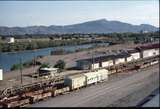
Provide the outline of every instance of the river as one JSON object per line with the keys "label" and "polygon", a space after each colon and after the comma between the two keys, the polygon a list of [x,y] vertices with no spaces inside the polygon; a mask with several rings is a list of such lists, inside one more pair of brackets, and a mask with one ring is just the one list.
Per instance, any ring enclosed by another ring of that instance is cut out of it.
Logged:
{"label": "river", "polygon": [[[96,44],[83,44],[85,45],[80,45],[68,46],[54,47],[50,48],[46,48],[34,50],[24,51],[16,52],[4,53],[0,53],[0,68],[2,68],[4,72],[10,71],[10,68],[15,64],[20,63],[20,58],[22,58],[22,62],[31,61],[34,57],[39,56],[45,56],[50,55],[50,52],[53,51],[57,50],[58,49],[63,49],[67,51],[74,51],[81,48],[89,48],[94,46]],[[107,46],[110,44],[108,43],[99,43],[96,45],[103,45]]]}

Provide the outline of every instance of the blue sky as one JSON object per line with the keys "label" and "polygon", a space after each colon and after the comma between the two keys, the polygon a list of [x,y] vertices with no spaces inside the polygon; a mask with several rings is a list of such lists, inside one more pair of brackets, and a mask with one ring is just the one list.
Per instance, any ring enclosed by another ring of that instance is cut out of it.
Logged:
{"label": "blue sky", "polygon": [[47,26],[52,25],[64,25],[80,23],[87,21],[100,19],[104,18],[108,20],[116,20],[129,23],[136,25],[143,24],[150,24],[158,27],[159,25],[159,4],[158,0],[132,0],[134,1],[126,0],[117,0],[113,1],[0,1],[0,26],[7,26],[11,27],[15,26],[19,26],[23,27],[24,26],[43,25]]}

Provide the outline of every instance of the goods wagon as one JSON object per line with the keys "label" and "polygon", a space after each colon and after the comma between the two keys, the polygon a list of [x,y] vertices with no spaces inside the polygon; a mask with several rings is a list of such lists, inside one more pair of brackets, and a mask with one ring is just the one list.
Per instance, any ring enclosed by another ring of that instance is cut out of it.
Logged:
{"label": "goods wagon", "polygon": [[44,92],[46,93],[42,93],[29,96],[31,97],[31,103],[35,103],[34,102],[42,100],[52,96],[52,92]]}
{"label": "goods wagon", "polygon": [[66,85],[62,83],[63,84],[56,84],[55,86],[56,88],[54,92],[52,92],[52,96],[55,96],[66,93],[66,92],[70,91],[70,90],[69,86]]}
{"label": "goods wagon", "polygon": [[77,74],[79,75],[75,74],[77,75],[67,76],[64,81],[65,85],[67,85],[71,88],[69,89],[72,90],[85,86],[85,83],[86,79],[84,75],[82,74]]}
{"label": "goods wagon", "polygon": [[108,78],[108,70],[104,69],[99,69],[101,70],[91,71],[93,72],[84,73],[84,74],[86,77],[86,85],[87,85],[99,82],[100,81]]}
{"label": "goods wagon", "polygon": [[13,107],[19,107],[30,103],[30,99],[27,97],[25,98],[23,98],[15,100],[9,100],[5,101],[2,103],[3,107],[8,107],[6,108]]}

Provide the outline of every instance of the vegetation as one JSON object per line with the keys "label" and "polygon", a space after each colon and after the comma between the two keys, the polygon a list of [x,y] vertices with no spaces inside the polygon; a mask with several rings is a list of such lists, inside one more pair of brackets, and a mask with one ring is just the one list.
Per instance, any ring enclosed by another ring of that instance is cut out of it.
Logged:
{"label": "vegetation", "polygon": [[65,68],[66,63],[62,60],[58,60],[54,66],[55,68],[59,68],[60,72]]}
{"label": "vegetation", "polygon": [[[44,48],[51,47],[61,46],[70,45],[77,45],[93,43],[109,42],[116,43],[131,43],[129,42],[138,43],[143,43],[159,40],[159,32],[157,31],[158,32],[148,33],[118,33],[100,34],[63,34],[45,35],[26,35],[12,36],[19,39],[24,41],[16,41],[18,42],[7,44],[9,43],[5,43],[2,41],[0,41],[0,52],[10,52],[27,50],[31,50]],[[8,36],[1,36],[1,39],[3,39]]]}
{"label": "vegetation", "polygon": [[39,67],[42,68],[49,68],[50,67],[49,63],[44,63]]}
{"label": "vegetation", "polygon": [[[13,65],[10,70],[12,71],[16,70],[20,70],[21,67],[24,68],[28,68],[34,65],[40,65],[42,64],[38,62],[34,62],[34,60],[26,62],[25,62],[21,64],[20,63],[16,64]],[[23,66],[21,66],[21,65],[22,65]]]}

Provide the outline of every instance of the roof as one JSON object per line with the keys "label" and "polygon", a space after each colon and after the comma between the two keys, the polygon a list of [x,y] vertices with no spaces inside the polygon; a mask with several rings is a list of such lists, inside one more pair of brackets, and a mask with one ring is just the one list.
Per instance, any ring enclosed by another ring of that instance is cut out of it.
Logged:
{"label": "roof", "polygon": [[53,71],[58,70],[58,68],[41,68],[40,70]]}
{"label": "roof", "polygon": [[135,53],[140,52],[136,49],[130,49],[126,51],[129,53]]}
{"label": "roof", "polygon": [[104,61],[113,60],[120,58],[123,58],[131,56],[130,55],[130,54],[123,52],[125,53],[121,53],[114,55],[108,55],[95,57],[92,59],[93,58],[83,59],[77,60],[77,62],[94,62],[95,63]]}
{"label": "roof", "polygon": [[141,50],[153,49],[160,48],[160,43],[156,43],[147,45],[143,46],[139,46],[135,48]]}
{"label": "roof", "polygon": [[77,74],[73,75],[67,76],[67,78],[71,78],[72,79],[80,77],[83,77],[85,75],[81,74]]}

